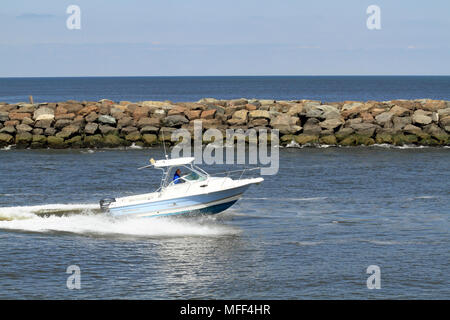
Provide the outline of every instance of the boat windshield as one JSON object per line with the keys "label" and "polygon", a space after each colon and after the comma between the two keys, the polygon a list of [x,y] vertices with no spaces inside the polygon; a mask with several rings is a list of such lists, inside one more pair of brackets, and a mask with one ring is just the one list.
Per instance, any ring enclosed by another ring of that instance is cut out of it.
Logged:
{"label": "boat windshield", "polygon": [[195,172],[192,172],[187,175],[183,176],[182,178],[189,181],[202,181],[207,179],[203,176],[201,176]]}
{"label": "boat windshield", "polygon": [[[163,185],[164,187],[174,185],[179,183],[203,181],[207,179],[207,174],[203,174],[201,170],[200,171],[192,166],[186,166],[182,165],[184,166],[171,167],[165,173],[165,177]],[[177,178],[181,181],[177,183],[175,179],[175,173],[177,169],[181,169],[181,177]]]}

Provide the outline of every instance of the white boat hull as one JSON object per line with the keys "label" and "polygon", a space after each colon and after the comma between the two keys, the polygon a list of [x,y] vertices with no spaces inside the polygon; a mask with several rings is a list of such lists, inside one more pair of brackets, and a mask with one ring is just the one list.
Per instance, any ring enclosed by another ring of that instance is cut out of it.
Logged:
{"label": "white boat hull", "polygon": [[250,179],[246,179],[238,181],[234,181],[228,178],[212,178],[211,181],[203,182],[196,186],[178,185],[173,186],[168,192],[162,193],[155,193],[118,199],[109,208],[109,212],[112,216],[119,217],[154,217],[179,215],[216,214],[221,212],[232,206],[252,184],[259,183],[263,180],[262,178]]}

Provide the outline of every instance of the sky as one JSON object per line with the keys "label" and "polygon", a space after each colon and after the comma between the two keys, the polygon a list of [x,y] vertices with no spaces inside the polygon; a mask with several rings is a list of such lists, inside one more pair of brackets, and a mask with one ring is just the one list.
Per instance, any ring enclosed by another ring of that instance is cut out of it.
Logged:
{"label": "sky", "polygon": [[[215,75],[450,75],[450,1],[446,0],[340,0],[226,0],[27,0],[2,0],[0,7],[0,77],[105,76],[192,76]],[[377,5],[380,9],[381,30],[369,30],[366,23],[371,14],[366,12],[369,5]],[[70,15],[65,12],[70,5],[76,5],[81,9],[80,29],[68,29],[66,23]]]}

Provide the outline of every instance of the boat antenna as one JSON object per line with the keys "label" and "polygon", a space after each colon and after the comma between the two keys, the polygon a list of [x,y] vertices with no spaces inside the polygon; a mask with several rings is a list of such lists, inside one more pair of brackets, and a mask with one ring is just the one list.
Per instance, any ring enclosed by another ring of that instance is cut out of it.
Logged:
{"label": "boat antenna", "polygon": [[162,134],[162,141],[164,150],[165,158],[168,159],[168,155],[166,151],[165,140],[164,130],[162,126],[161,130]]}

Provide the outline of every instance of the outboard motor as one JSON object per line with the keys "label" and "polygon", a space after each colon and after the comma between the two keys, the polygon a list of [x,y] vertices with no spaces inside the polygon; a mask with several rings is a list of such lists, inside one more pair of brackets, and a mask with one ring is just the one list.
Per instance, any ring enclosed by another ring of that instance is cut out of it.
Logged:
{"label": "outboard motor", "polygon": [[100,207],[103,212],[104,212],[108,211],[109,207],[110,204],[116,201],[116,199],[114,198],[106,198],[101,200],[100,201]]}

